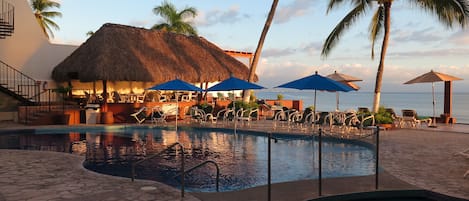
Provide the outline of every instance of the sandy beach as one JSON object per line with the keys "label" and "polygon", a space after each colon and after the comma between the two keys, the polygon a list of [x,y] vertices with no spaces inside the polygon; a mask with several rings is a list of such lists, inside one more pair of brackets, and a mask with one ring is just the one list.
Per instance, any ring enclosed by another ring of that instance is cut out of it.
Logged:
{"label": "sandy beach", "polygon": [[[27,200],[31,198],[28,193],[18,193],[22,192],[31,192],[35,189],[39,192],[50,195],[51,200],[90,200],[94,199],[111,200],[116,199],[108,192],[115,192],[121,200],[175,200],[180,198],[180,192],[176,189],[172,190],[165,185],[157,182],[129,183],[126,179],[93,173],[85,173],[89,171],[79,165],[84,158],[68,154],[31,151],[0,150],[0,161],[2,161],[0,175],[0,200]],[[459,125],[452,127],[441,126],[437,129],[398,129],[381,132],[380,164],[384,171],[380,178],[379,190],[406,189],[425,189],[460,198],[469,199],[469,178],[463,178],[464,173],[469,169],[469,158],[456,154],[469,148],[469,125]],[[275,184],[272,189],[272,200],[303,200],[318,197],[316,180],[303,181]],[[374,175],[370,176],[328,179],[324,180],[323,195],[330,195],[353,192],[374,191]],[[266,200],[266,186],[235,192],[209,193],[189,193],[185,200],[240,200]],[[37,181],[24,178],[33,178],[42,179],[48,175],[54,175],[60,179],[46,180],[40,183],[43,188],[32,188]],[[60,187],[54,188],[59,184],[75,186],[77,182],[82,183],[79,187],[83,193],[70,193],[71,189]],[[145,186],[154,186],[162,190],[142,193]],[[72,160],[75,165],[71,166],[62,159]],[[135,190],[122,193],[125,186]],[[7,128],[13,125],[2,123],[0,128]],[[78,177],[67,173],[81,171]],[[39,163],[30,162],[36,158],[41,158]],[[64,197],[51,196],[61,194],[68,195]],[[38,171],[25,171],[30,168],[34,168]],[[100,188],[91,188],[95,184]],[[159,193],[165,194],[163,198]]]}

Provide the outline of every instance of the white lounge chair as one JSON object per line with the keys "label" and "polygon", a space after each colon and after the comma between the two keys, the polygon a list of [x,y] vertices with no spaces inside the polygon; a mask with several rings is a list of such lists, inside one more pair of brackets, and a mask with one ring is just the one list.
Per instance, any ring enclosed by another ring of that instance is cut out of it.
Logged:
{"label": "white lounge chair", "polygon": [[402,119],[400,125],[401,128],[406,126],[409,127],[414,128],[418,126],[420,127],[422,122],[428,123],[427,124],[427,126],[430,126],[432,124],[432,120],[431,118],[419,119],[415,110],[411,110],[405,109],[403,110],[402,111]]}
{"label": "white lounge chair", "polygon": [[[259,110],[257,109],[252,109],[250,110],[243,110],[242,114],[238,119],[243,122],[249,126],[252,124],[250,124],[254,119],[259,120]],[[248,112],[246,116],[245,113],[247,112]]]}
{"label": "white lounge chair", "polygon": [[191,119],[193,121],[198,123],[202,123],[205,122],[205,121],[207,117],[205,113],[202,109],[200,109],[195,106],[190,109]]}
{"label": "white lounge chair", "polygon": [[227,108],[225,108],[217,112],[217,114],[215,118],[212,118],[212,122],[214,119],[215,123],[218,123],[218,120],[221,120],[224,124],[225,119],[226,121],[225,116],[226,116],[225,114],[230,110]]}
{"label": "white lounge chair", "polygon": [[130,116],[134,117],[136,120],[138,124],[139,124],[143,123],[146,119],[147,115],[146,114],[146,110],[147,108],[145,107],[140,108],[137,112],[130,114]]}
{"label": "white lounge chair", "polygon": [[154,124],[161,123],[165,123],[166,121],[166,116],[165,114],[160,107],[157,106],[152,108],[151,119],[152,123],[156,123]]}

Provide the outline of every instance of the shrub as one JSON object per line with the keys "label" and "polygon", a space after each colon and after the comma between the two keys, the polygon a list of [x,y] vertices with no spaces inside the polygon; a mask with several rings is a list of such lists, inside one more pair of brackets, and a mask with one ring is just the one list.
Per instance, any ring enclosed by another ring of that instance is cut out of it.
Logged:
{"label": "shrub", "polygon": [[213,109],[213,106],[210,104],[203,102],[205,103],[201,103],[197,105],[196,105],[198,109],[199,109],[203,110],[206,114],[211,113],[212,113]]}
{"label": "shrub", "polygon": [[256,101],[256,97],[254,91],[251,90],[250,92],[249,101],[252,102]]}
{"label": "shrub", "polygon": [[392,114],[387,111],[386,111],[385,107],[381,106],[378,110],[378,111],[375,115],[375,120],[377,124],[389,124],[393,123]]}
{"label": "shrub", "polygon": [[[246,103],[242,101],[235,101],[235,109],[238,110],[241,108],[243,108],[247,110],[254,109],[258,108],[258,104],[256,102]],[[232,108],[233,106],[233,102],[228,105],[228,108]]]}
{"label": "shrub", "polygon": [[277,94],[277,100],[283,100],[284,96],[281,94]]}

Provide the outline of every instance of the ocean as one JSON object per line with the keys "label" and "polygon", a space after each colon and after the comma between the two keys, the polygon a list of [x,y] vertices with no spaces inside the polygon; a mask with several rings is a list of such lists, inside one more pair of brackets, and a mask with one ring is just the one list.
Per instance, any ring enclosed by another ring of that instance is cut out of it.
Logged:
{"label": "ocean", "polygon": [[[380,105],[389,108],[393,108],[396,113],[401,116],[401,109],[412,109],[416,110],[419,116],[433,116],[432,92],[382,92],[381,97]],[[343,111],[345,110],[352,109],[356,110],[360,107],[368,107],[371,111],[373,100],[373,92],[363,92],[357,91],[355,92],[339,92],[339,109]],[[303,107],[306,107],[314,105],[314,90],[305,90],[301,91],[275,92],[259,91],[255,91],[256,99],[277,99],[277,94],[282,94],[285,100],[303,100]],[[469,93],[453,93],[453,101],[452,116],[456,118],[456,123],[469,123]],[[334,111],[336,107],[336,92],[317,91],[316,107],[318,111]],[[435,115],[438,116],[443,113],[443,101],[444,95],[442,91],[438,93],[435,93],[436,105]]]}

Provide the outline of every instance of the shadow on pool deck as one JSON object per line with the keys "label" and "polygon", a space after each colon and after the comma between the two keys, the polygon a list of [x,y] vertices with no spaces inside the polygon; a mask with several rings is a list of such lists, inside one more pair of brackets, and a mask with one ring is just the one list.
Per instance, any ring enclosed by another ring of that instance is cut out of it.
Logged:
{"label": "shadow on pool deck", "polygon": [[[322,196],[359,192],[375,191],[375,175],[363,176],[340,178],[331,178],[322,180]],[[305,180],[303,181],[289,182],[274,184],[272,186],[271,193],[271,199],[275,201],[296,200],[306,200],[316,198],[318,197],[318,180]],[[206,201],[217,201],[221,200],[228,201],[240,201],[238,200],[248,201],[267,200],[267,186],[263,186],[237,191],[213,193],[190,193],[200,199]],[[380,173],[379,190],[409,190],[420,189],[408,184],[385,172]]]}

